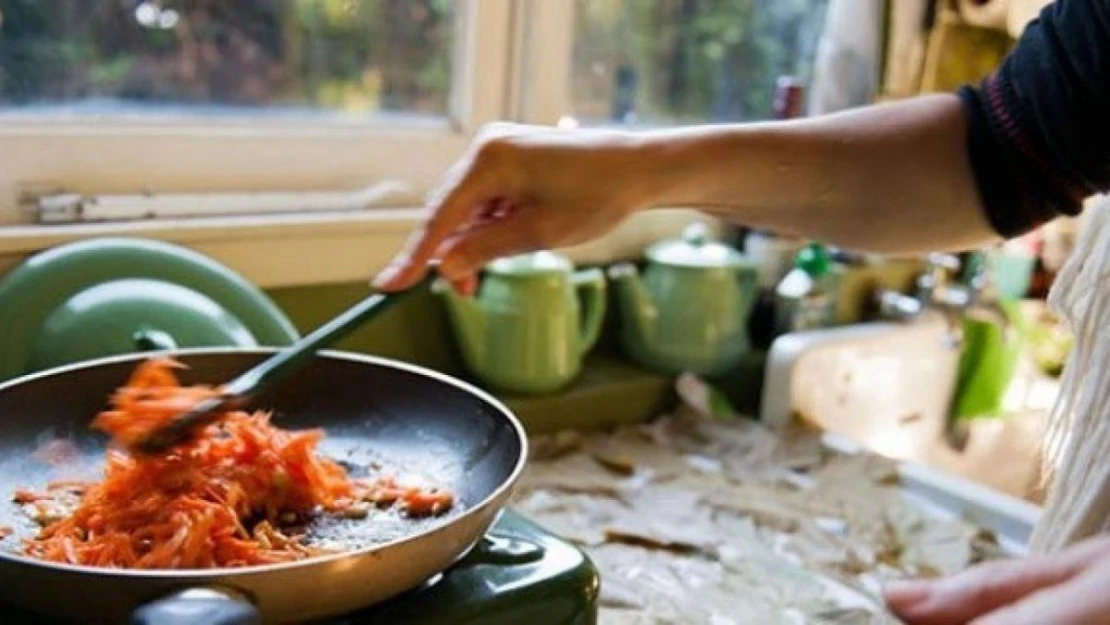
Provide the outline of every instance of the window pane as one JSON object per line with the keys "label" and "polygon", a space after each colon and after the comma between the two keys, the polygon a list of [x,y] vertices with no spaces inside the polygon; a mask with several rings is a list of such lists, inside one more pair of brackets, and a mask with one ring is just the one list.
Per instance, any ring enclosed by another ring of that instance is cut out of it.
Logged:
{"label": "window pane", "polygon": [[107,0],[0,0],[0,109],[101,113],[209,113],[234,115],[332,113],[366,118],[383,111],[442,116],[447,113],[451,78],[453,0]]}
{"label": "window pane", "polygon": [[781,75],[793,75],[808,83],[828,0],[576,0],[576,29],[572,75],[572,115],[587,122],[660,123],[694,123],[765,119],[770,117],[775,79]]}

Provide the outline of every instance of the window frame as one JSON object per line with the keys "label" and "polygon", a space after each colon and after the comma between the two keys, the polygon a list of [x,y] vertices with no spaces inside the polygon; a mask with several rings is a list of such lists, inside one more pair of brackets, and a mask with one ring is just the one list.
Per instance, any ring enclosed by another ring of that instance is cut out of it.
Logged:
{"label": "window frame", "polygon": [[402,179],[413,189],[406,202],[416,206],[444,169],[461,155],[475,129],[487,122],[508,117],[506,107],[510,60],[507,54],[516,0],[459,0],[455,23],[454,68],[447,118],[419,120],[382,118],[383,124],[320,119],[296,120],[275,119],[253,120],[240,117],[163,117],[148,115],[109,115],[97,117],[68,117],[32,111],[0,115],[0,227],[33,222],[25,206],[30,196],[53,192],[92,194],[164,192],[200,192],[352,190],[390,179]]}
{"label": "window frame", "polygon": [[[571,109],[570,83],[574,37],[576,2],[569,0],[550,2],[543,0],[519,0],[519,18],[514,25],[513,76],[511,110],[515,119],[523,123],[543,125],[554,125]],[[562,76],[564,80],[551,80],[557,76]]]}
{"label": "window frame", "polygon": [[[0,118],[0,276],[35,252],[72,241],[99,236],[147,237],[185,245],[230,266],[261,287],[275,288],[362,280],[385,265],[425,214],[421,200],[465,149],[476,131],[486,123],[501,120],[550,125],[569,111],[575,3],[568,0],[457,0],[454,73],[447,119],[386,126],[323,120],[297,123],[284,120],[161,118],[149,116],[58,119],[57,115],[6,115]],[[390,180],[404,181],[410,191],[392,204],[359,211],[140,219],[116,222],[41,224],[29,206],[39,197],[61,193],[85,194],[288,192],[353,190]],[[691,210],[655,210],[632,217],[616,231],[589,244],[562,251],[579,263],[601,263],[638,256],[646,244],[676,233],[701,215]]]}

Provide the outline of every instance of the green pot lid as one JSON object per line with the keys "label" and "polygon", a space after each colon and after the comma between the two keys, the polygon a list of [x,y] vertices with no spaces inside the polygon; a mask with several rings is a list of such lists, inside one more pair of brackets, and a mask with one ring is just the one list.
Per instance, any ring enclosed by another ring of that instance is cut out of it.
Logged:
{"label": "green pot lid", "polygon": [[737,268],[751,264],[740,252],[729,246],[711,239],[709,228],[704,223],[696,222],[687,226],[680,239],[663,241],[650,246],[645,253],[648,260],[654,263],[671,266],[703,268]]}
{"label": "green pot lid", "polygon": [[123,279],[105,282],[76,293],[47,316],[35,336],[28,359],[28,369],[36,371],[95,358],[134,351],[170,350],[185,346],[226,347],[258,347],[257,340],[244,323],[209,297],[194,290],[160,280],[140,279]]}
{"label": "green pot lid", "polygon": [[152,240],[128,238],[96,238],[59,246],[37,254],[0,279],[0,328],[5,329],[0,341],[0,380],[89,359],[134,352],[194,347],[247,347],[288,345],[298,337],[295,329],[282,312],[258,288],[222,264],[183,247]]}
{"label": "green pot lid", "polygon": [[486,268],[489,272],[500,275],[513,276],[532,276],[554,274],[567,274],[574,270],[573,264],[568,258],[550,251],[545,250],[536,252],[499,258],[489,263]]}

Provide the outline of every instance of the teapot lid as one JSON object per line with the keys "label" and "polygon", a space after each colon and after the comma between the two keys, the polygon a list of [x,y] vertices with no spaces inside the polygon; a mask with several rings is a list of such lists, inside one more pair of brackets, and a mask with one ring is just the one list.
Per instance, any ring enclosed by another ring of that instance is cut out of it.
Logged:
{"label": "teapot lid", "polygon": [[721,267],[734,268],[749,264],[744,256],[732,247],[711,239],[709,229],[703,222],[694,222],[684,229],[681,239],[663,241],[655,244],[647,249],[646,256],[650,261],[664,265],[703,268],[712,268]]}
{"label": "teapot lid", "polygon": [[524,276],[541,275],[555,273],[570,273],[573,269],[573,263],[567,258],[548,250],[498,258],[490,262],[486,268],[489,272],[501,275]]}

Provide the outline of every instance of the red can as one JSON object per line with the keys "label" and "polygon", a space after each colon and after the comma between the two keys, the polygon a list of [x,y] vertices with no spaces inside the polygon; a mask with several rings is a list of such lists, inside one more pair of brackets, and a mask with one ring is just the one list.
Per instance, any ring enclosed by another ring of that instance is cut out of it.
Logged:
{"label": "red can", "polygon": [[792,76],[780,76],[776,82],[772,105],[772,113],[775,120],[783,120],[803,117],[804,91],[804,86],[799,78]]}

